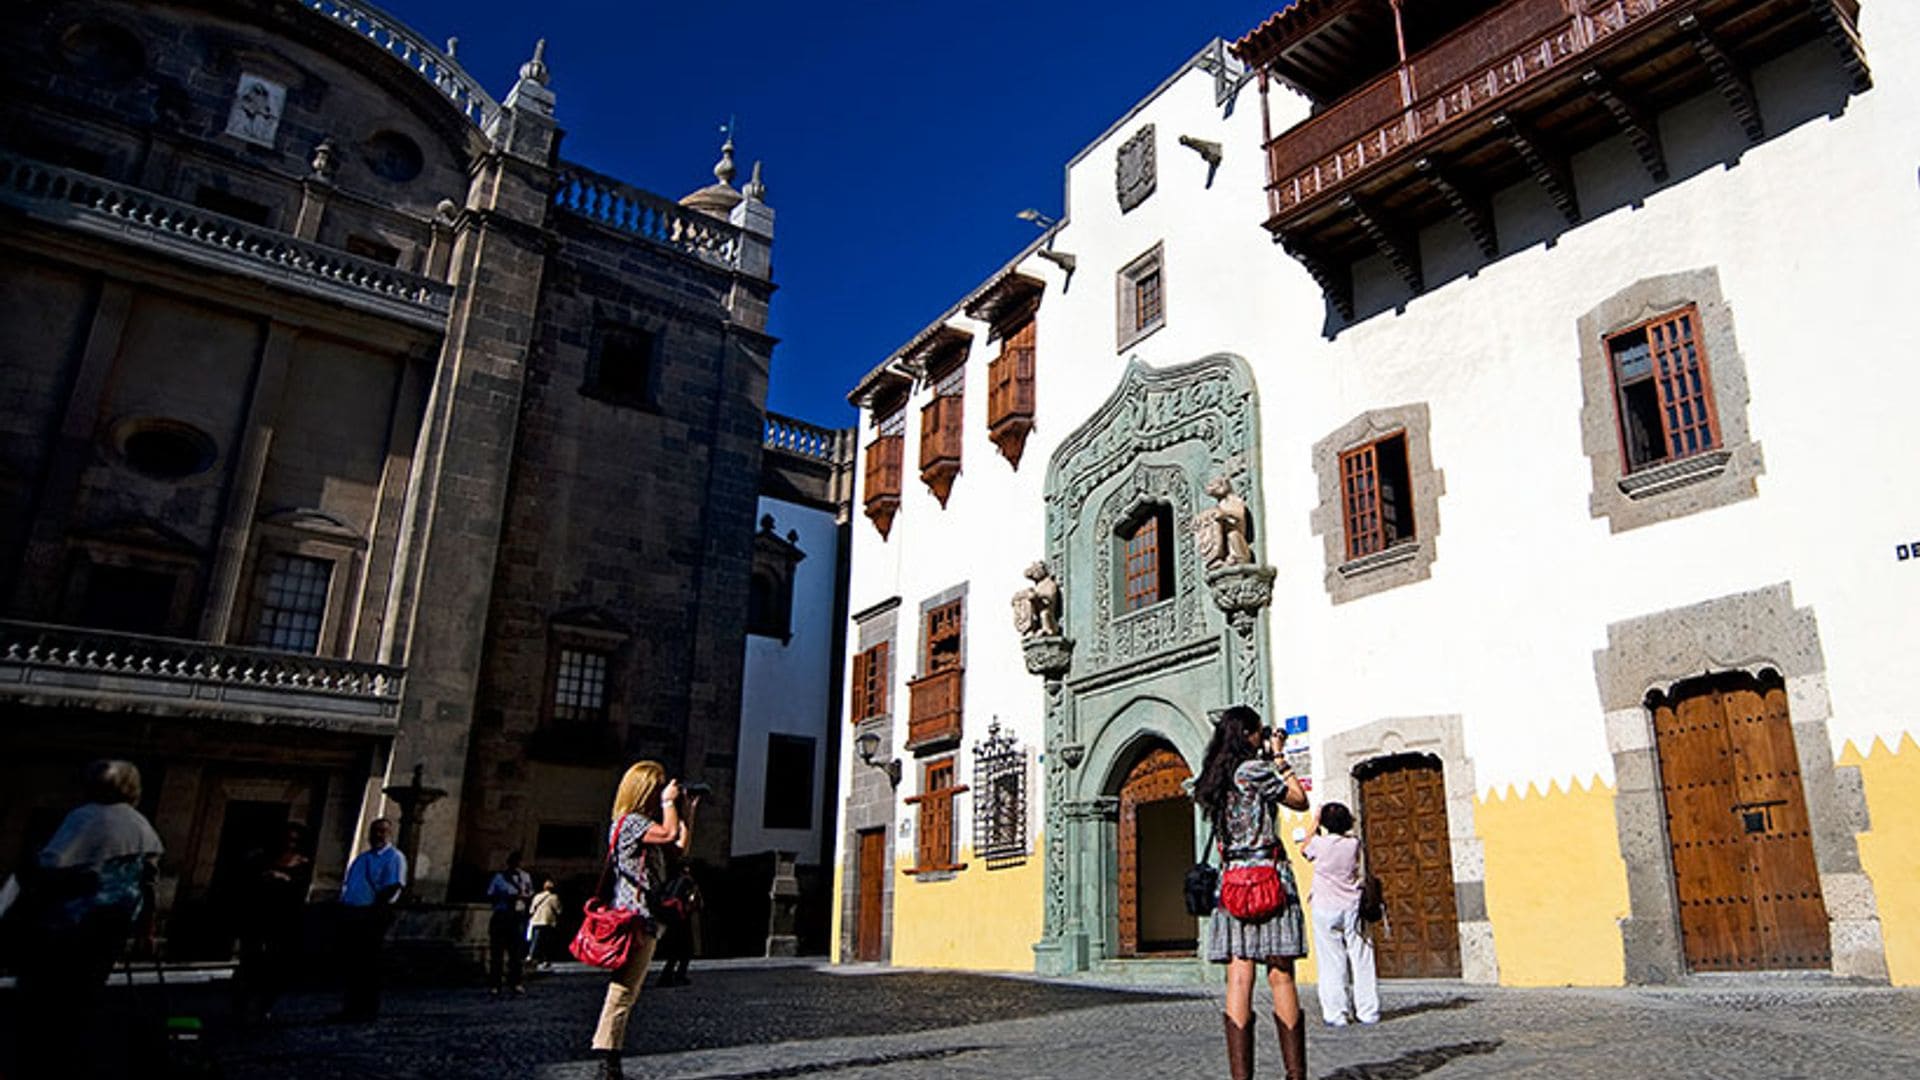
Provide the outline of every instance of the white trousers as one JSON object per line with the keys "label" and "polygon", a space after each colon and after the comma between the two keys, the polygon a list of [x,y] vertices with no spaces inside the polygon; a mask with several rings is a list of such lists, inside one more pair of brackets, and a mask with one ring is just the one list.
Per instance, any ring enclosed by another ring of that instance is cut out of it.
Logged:
{"label": "white trousers", "polygon": [[1346,1023],[1351,1003],[1351,1016],[1364,1024],[1379,1020],[1379,1000],[1373,947],[1354,908],[1327,910],[1317,906],[1311,910],[1317,949],[1318,993],[1325,1021],[1330,1024]]}

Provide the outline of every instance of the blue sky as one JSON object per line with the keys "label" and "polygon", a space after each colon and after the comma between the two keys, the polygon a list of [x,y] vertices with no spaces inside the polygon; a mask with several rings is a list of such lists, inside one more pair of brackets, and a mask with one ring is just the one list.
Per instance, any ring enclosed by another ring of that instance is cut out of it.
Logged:
{"label": "blue sky", "polygon": [[479,5],[441,0],[385,0],[388,9],[431,40],[458,36],[461,64],[501,97],[537,38],[546,37],[567,158],[674,198],[709,182],[727,116],[737,116],[741,185],[754,158],[764,159],[769,202],[777,213],[772,331],[777,337],[769,405],[776,411],[832,427],[853,422],[844,396],[859,377],[1035,237],[1034,226],[1013,217],[1024,206],[1059,215],[1065,163],[1213,36],[1236,39],[1286,0],[1221,0],[1213,3],[1075,2],[724,2],[614,5],[573,0]]}

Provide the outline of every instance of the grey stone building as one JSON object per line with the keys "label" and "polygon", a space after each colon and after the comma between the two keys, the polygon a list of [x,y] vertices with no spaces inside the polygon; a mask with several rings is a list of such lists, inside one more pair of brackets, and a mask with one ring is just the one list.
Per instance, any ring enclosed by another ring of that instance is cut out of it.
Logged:
{"label": "grey stone building", "polygon": [[169,847],[160,892],[172,939],[217,953],[220,895],[246,853],[296,819],[316,831],[316,896],[330,892],[371,816],[402,814],[408,787],[438,797],[402,829],[423,900],[458,899],[512,849],[557,875],[592,869],[606,806],[624,764],[647,755],[713,787],[694,854],[720,863],[729,856],[742,663],[772,340],[766,333],[773,217],[758,178],[736,190],[729,143],[714,184],[676,202],[565,161],[542,48],[498,103],[451,55],[365,4],[236,0],[145,4],[32,1],[0,14],[0,360],[0,873],[31,851],[73,800],[76,767],[104,753],[134,759],[146,774],[145,806]]}

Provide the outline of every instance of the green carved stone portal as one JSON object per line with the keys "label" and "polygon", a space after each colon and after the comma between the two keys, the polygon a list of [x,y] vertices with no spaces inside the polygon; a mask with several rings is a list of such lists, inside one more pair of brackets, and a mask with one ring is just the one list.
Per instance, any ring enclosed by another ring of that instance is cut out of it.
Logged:
{"label": "green carved stone portal", "polygon": [[[1029,668],[1044,678],[1046,733],[1044,938],[1034,945],[1038,972],[1063,975],[1116,956],[1118,947],[1118,793],[1130,767],[1152,748],[1170,745],[1196,772],[1210,731],[1209,712],[1239,701],[1267,711],[1269,676],[1267,629],[1258,615],[1273,578],[1263,559],[1257,397],[1251,370],[1241,357],[1223,353],[1162,370],[1131,361],[1113,394],[1052,456],[1046,480],[1046,556],[1063,593],[1062,637],[1029,642]],[[1224,475],[1253,510],[1253,565],[1207,572],[1187,529],[1196,514],[1213,504],[1205,484]],[[1125,549],[1122,530],[1151,512],[1171,523],[1170,585],[1159,602],[1124,611]],[[1182,866],[1141,867],[1143,873],[1185,874]],[[1195,851],[1205,841],[1195,820]]]}

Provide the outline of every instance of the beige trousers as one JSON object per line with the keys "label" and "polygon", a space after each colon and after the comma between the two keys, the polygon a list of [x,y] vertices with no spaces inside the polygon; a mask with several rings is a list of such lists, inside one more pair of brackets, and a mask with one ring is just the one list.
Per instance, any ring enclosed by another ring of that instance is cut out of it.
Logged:
{"label": "beige trousers", "polygon": [[627,963],[612,973],[592,1044],[594,1050],[622,1050],[625,1045],[628,1020],[656,947],[657,938],[652,936],[637,936],[630,949]]}

